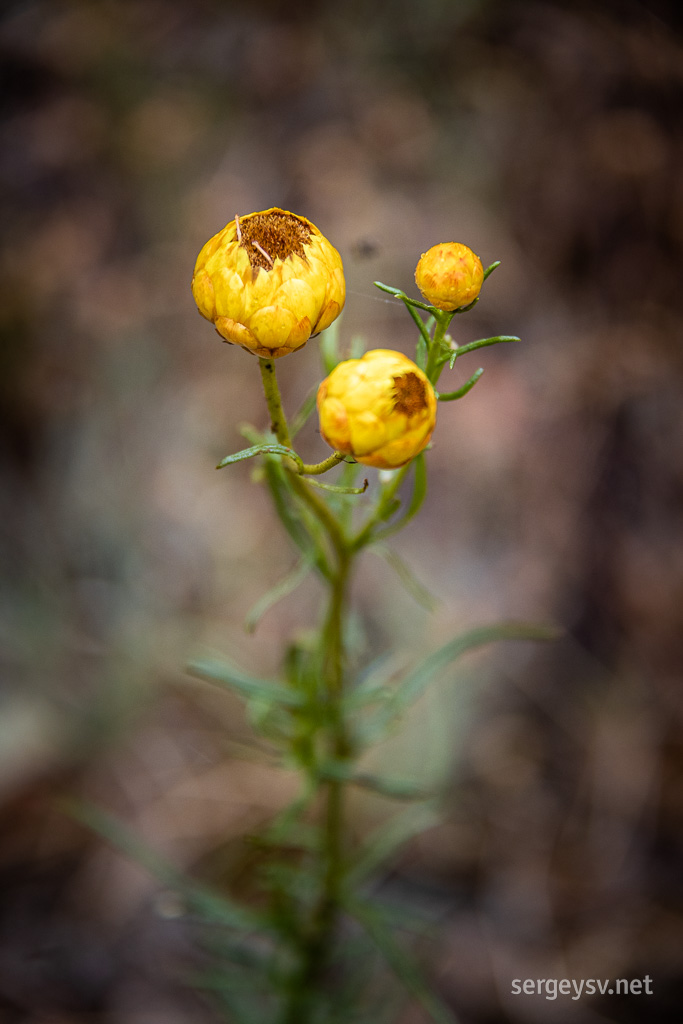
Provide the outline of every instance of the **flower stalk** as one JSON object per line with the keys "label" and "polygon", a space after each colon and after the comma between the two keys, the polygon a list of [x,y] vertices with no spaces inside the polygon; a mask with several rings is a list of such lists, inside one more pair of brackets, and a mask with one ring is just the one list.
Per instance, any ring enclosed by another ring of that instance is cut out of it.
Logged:
{"label": "flower stalk", "polygon": [[[415,700],[436,670],[474,645],[498,638],[548,636],[527,627],[480,630],[451,642],[400,681],[390,701],[381,698],[382,687],[364,689],[356,679],[346,629],[355,561],[369,545],[379,554],[393,555],[382,543],[417,515],[427,493],[426,451],[435,428],[438,403],[463,398],[481,376],[481,368],[457,389],[439,395],[435,389],[446,364],[480,347],[519,339],[504,335],[455,347],[447,333],[453,317],[472,308],[489,273],[470,249],[455,242],[436,246],[420,258],[416,279],[426,301],[411,298],[404,291],[376,282],[379,288],[402,301],[418,329],[415,362],[398,352],[378,348],[353,359],[339,360],[335,341],[325,340],[321,349],[326,375],[316,392],[321,436],[334,450],[319,462],[305,462],[291,443],[312,410],[312,393],[289,425],[278,386],[274,360],[304,345],[311,334],[329,326],[343,307],[345,288],[339,254],[307,219],[277,209],[238,217],[203,247],[194,270],[193,289],[201,314],[213,322],[223,339],[253,351],[258,357],[271,433],[242,428],[252,447],[220,460],[219,468],[252,458],[263,458],[261,476],[268,484],[275,511],[302,557],[295,570],[258,603],[258,614],[247,617],[253,629],[261,614],[300,583],[310,569],[317,572],[326,590],[325,611],[313,642],[291,644],[285,662],[285,684],[253,679],[232,667],[202,668],[202,676],[231,687],[250,699],[265,736],[279,748],[284,763],[300,770],[303,792],[270,833],[286,840],[299,857],[297,869],[285,855],[265,887],[271,903],[269,925],[289,955],[284,969],[276,951],[266,973],[277,989],[276,1009],[267,1017],[262,1009],[244,1019],[304,1024],[328,1018],[349,978],[338,939],[343,916],[354,914],[372,942],[380,947],[409,990],[435,1021],[455,1023],[452,1014],[434,995],[382,923],[381,914],[364,906],[354,894],[360,853],[350,841],[346,795],[350,784],[368,784],[369,776],[357,773],[356,759],[371,735],[386,736],[393,720]],[[417,791],[414,786],[372,779],[376,792],[402,798]],[[408,591],[424,600],[425,590],[396,555],[393,560]],[[355,486],[358,463],[380,469],[379,487]],[[338,483],[329,485],[314,479],[342,465]],[[359,1006],[350,1005],[348,1017],[360,1021]],[[412,490],[404,508],[403,486],[410,480]]]}

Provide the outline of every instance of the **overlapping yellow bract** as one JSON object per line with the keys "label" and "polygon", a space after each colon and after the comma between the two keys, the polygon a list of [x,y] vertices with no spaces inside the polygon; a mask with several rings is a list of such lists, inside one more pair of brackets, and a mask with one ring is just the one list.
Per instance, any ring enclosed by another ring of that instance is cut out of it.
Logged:
{"label": "overlapping yellow bract", "polygon": [[345,299],[345,284],[341,258],[338,252],[313,224],[305,218],[277,208],[267,210],[235,219],[205,244],[197,257],[192,284],[193,295],[201,314],[213,323],[222,338],[262,357],[280,357],[301,348],[311,335],[327,328],[341,312]]}
{"label": "overlapping yellow bract", "polygon": [[331,447],[351,455],[360,463],[380,468],[393,469],[403,465],[424,449],[428,443],[435,425],[437,400],[431,383],[415,363],[401,353],[393,350],[377,349],[368,352],[360,359],[353,359],[340,362],[319,387],[317,401],[322,436]]}
{"label": "overlapping yellow bract", "polygon": [[418,288],[429,303],[440,310],[449,311],[468,305],[479,295],[484,279],[484,270],[480,259],[469,247],[461,243],[438,243],[421,256],[416,269],[415,278]]}

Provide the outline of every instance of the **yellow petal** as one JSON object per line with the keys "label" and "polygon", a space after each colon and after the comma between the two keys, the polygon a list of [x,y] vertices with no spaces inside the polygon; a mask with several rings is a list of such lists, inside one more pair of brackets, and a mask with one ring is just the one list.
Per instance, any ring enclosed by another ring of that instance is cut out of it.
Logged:
{"label": "yellow petal", "polygon": [[352,451],[359,457],[375,451],[383,445],[386,439],[386,429],[384,423],[372,411],[366,411],[358,414],[349,416],[349,422]]}
{"label": "yellow petal", "polygon": [[341,310],[340,304],[334,300],[330,300],[324,308],[320,316],[315,324],[314,331],[317,333],[322,331],[329,327],[333,321],[337,318]]}
{"label": "yellow petal", "polygon": [[211,280],[208,274],[202,270],[195,274],[192,283],[192,290],[195,301],[201,314],[208,320],[213,321],[216,311],[214,288]]}
{"label": "yellow petal", "polygon": [[290,310],[278,305],[270,305],[257,310],[249,319],[249,328],[260,346],[271,351],[287,345],[289,336],[297,324],[297,319],[294,313]]}

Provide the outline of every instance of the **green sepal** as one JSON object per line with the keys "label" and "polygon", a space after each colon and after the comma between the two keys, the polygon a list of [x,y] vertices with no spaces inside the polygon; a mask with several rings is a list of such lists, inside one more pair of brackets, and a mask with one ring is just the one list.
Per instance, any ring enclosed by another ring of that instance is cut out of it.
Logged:
{"label": "green sepal", "polygon": [[468,304],[464,306],[459,307],[453,311],[453,315],[464,313],[469,311],[474,308],[479,301],[480,296],[476,296],[473,301]]}
{"label": "green sepal", "polygon": [[234,690],[249,699],[263,700],[268,704],[289,707],[302,707],[306,702],[302,694],[284,687],[279,683],[250,676],[226,661],[214,659],[199,659],[188,664],[188,672],[193,676],[223,688]]}
{"label": "green sepal", "polygon": [[219,462],[216,468],[219,469],[232,464],[249,459],[261,454],[281,455],[286,456],[291,459],[303,470],[304,463],[300,456],[291,449],[283,445],[276,443],[271,444],[258,444],[234,454],[227,456]]}
{"label": "green sepal", "polygon": [[495,261],[484,270],[483,280],[485,281],[490,275],[494,271],[495,271],[499,265],[500,267],[501,260]]}

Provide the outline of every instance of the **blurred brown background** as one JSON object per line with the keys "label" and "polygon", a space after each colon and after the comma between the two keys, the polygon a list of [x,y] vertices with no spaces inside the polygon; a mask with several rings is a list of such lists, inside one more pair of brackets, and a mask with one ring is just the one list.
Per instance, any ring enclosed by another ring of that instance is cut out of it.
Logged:
{"label": "blurred brown background", "polygon": [[[483,364],[485,376],[464,402],[442,407],[430,465],[431,489],[425,510],[395,545],[440,601],[432,616],[413,605],[382,562],[368,555],[355,589],[368,659],[392,645],[417,656],[466,626],[508,617],[559,622],[566,639],[545,649],[500,647],[451,674],[378,756],[381,767],[449,786],[443,822],[409,845],[382,882],[385,892],[430,908],[443,930],[430,967],[434,982],[465,1023],[680,1021],[683,1004],[681,659],[683,644],[682,454],[683,26],[675,4],[523,2],[498,0],[248,3],[207,0],[45,0],[10,4],[1,24],[2,179],[0,625],[3,684],[0,724],[0,1020],[5,1024],[183,1024],[217,1019],[178,979],[193,953],[183,919],[145,874],[64,817],[55,801],[64,792],[86,797],[114,810],[173,861],[210,879],[236,878],[244,865],[243,837],[289,799],[293,781],[257,759],[237,758],[250,733],[239,703],[186,678],[182,665],[198,651],[223,651],[254,672],[276,672],[282,639],[314,623],[321,591],[311,581],[265,617],[254,637],[242,629],[248,608],[296,561],[264,494],[242,466],[214,474],[216,460],[241,446],[240,421],[266,425],[255,361],[220,341],[195,310],[188,284],[200,245],[235,215],[278,205],[309,216],[342,252],[349,286],[340,338],[413,351],[414,329],[403,309],[372,287],[375,278],[412,291],[417,257],[437,240],[463,240],[488,263],[502,259],[477,308],[456,323],[459,342],[503,332],[524,340],[467,357],[466,375]],[[511,995],[512,978],[643,977],[653,978],[653,996],[551,1001]],[[320,378],[316,341],[278,365],[288,409]],[[389,807],[359,800],[352,811],[357,835],[384,818]],[[325,457],[313,425],[300,439],[307,458]]]}

